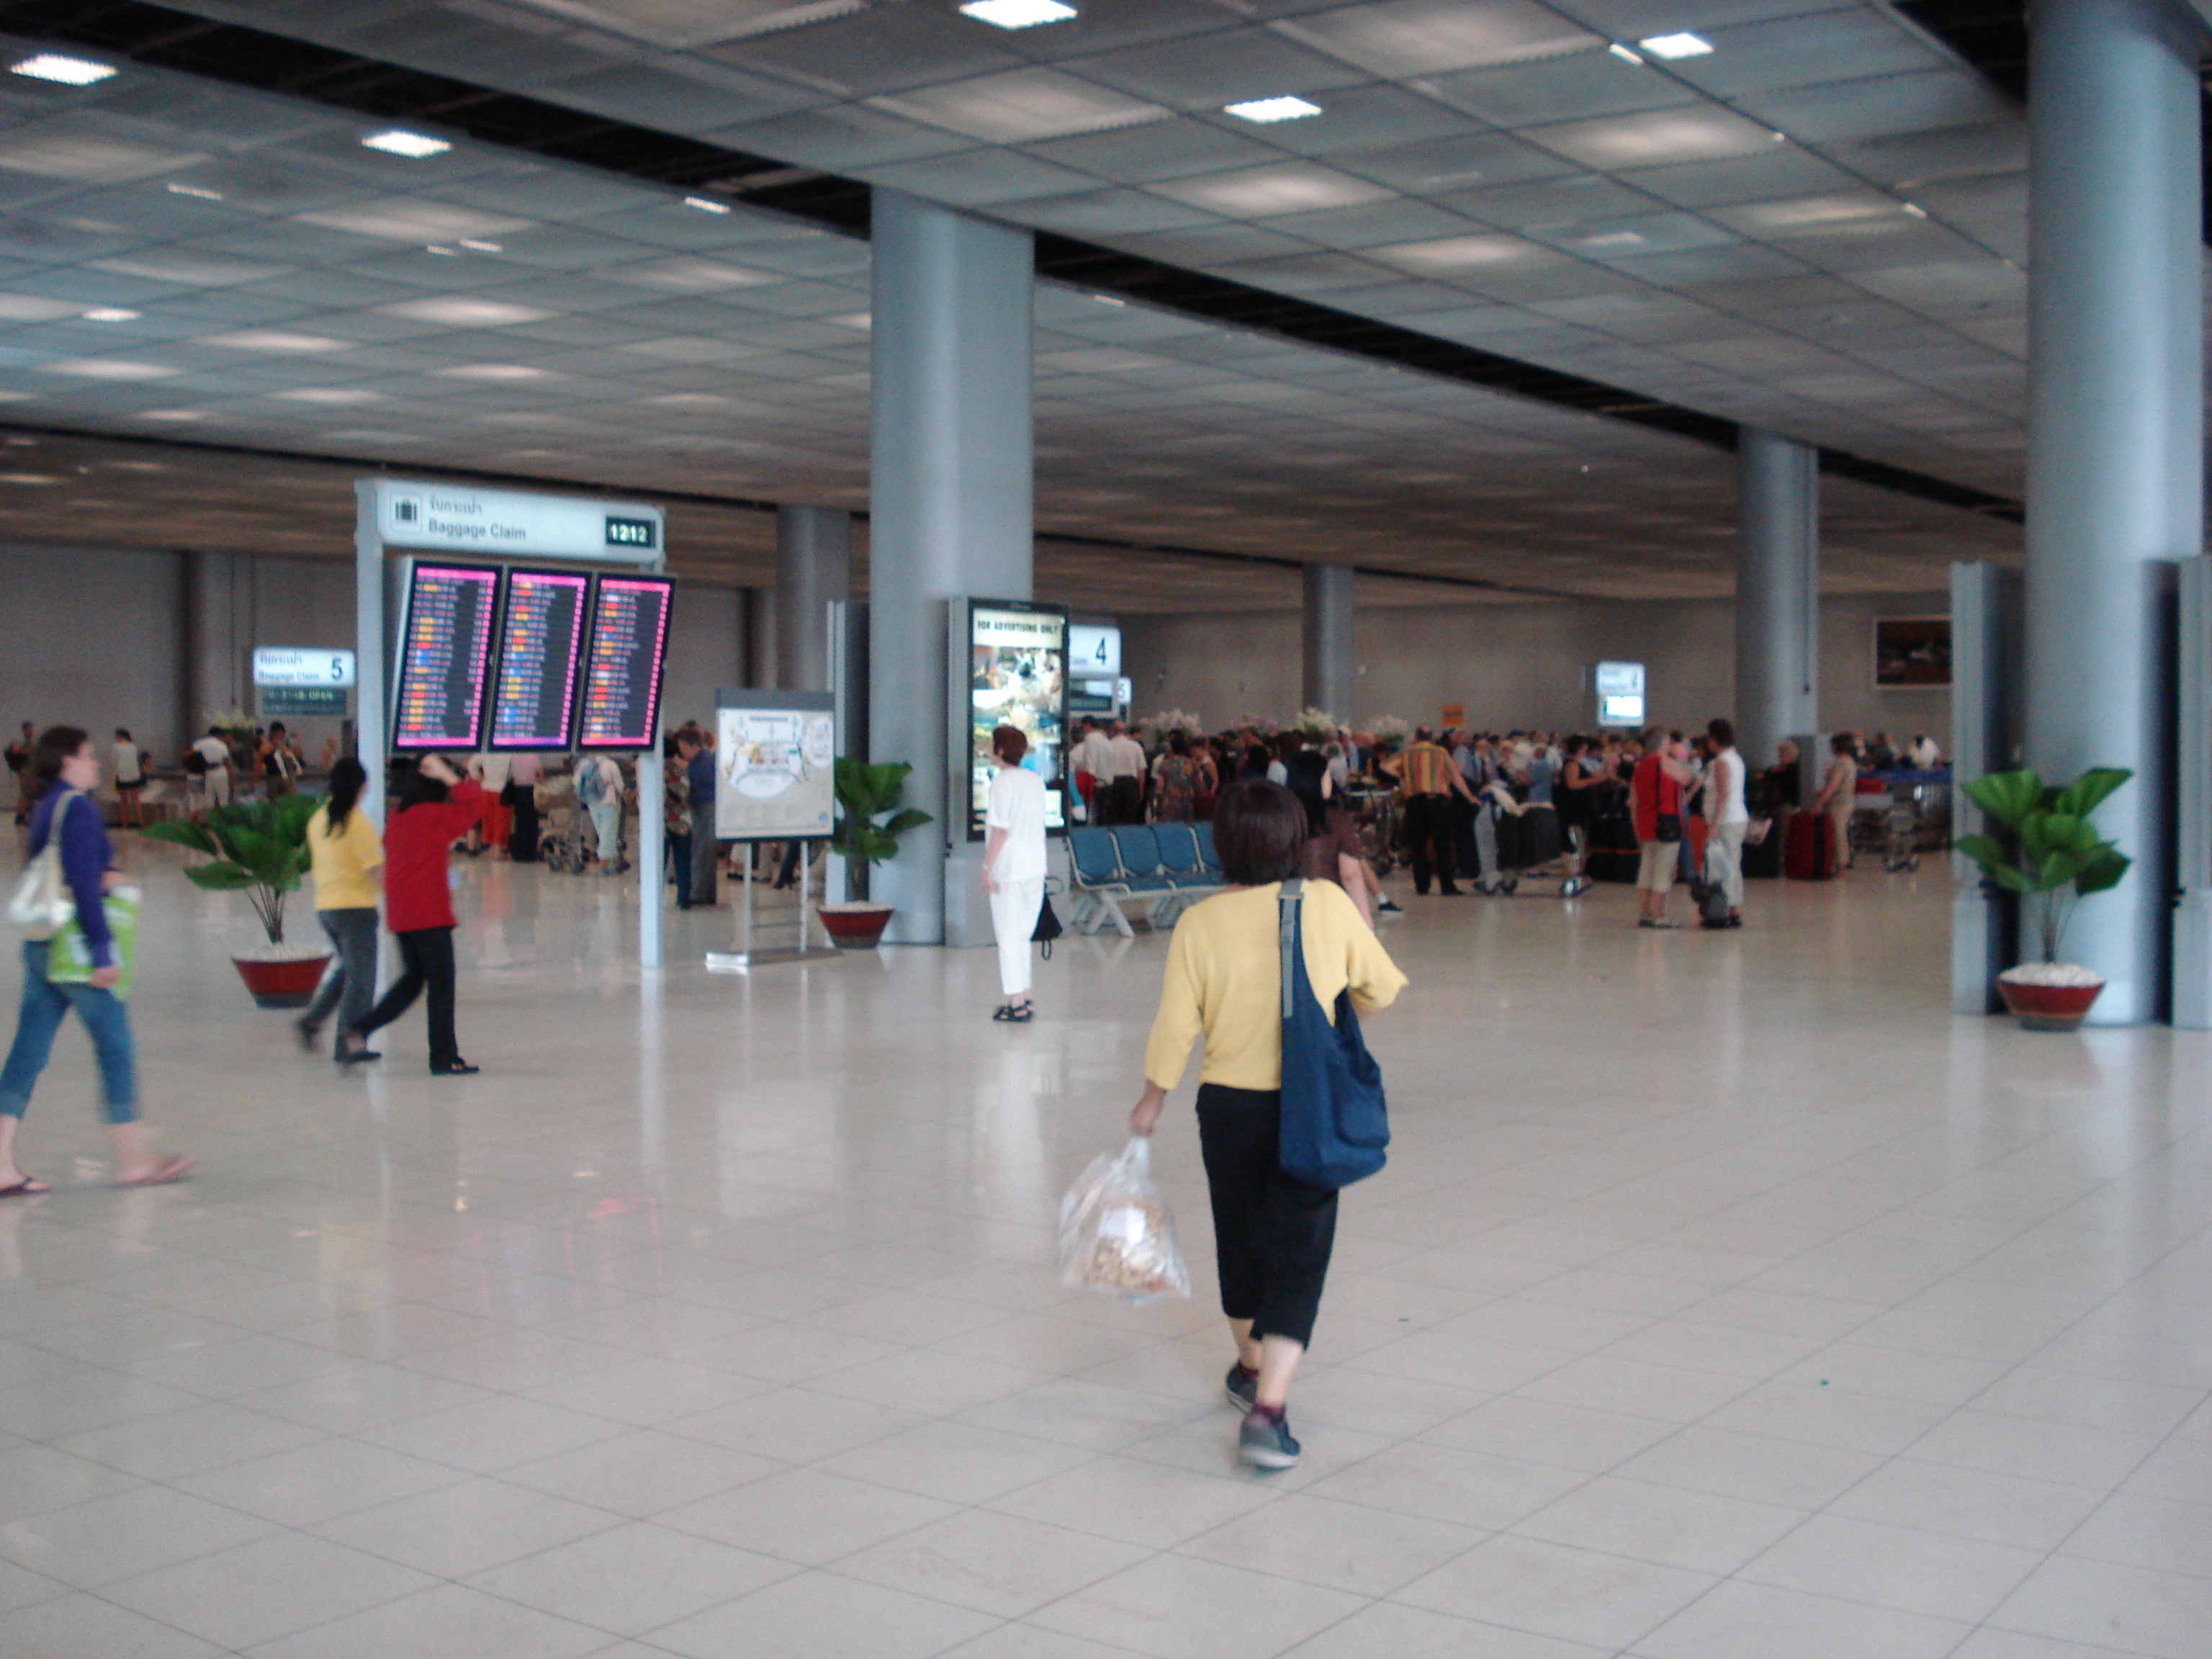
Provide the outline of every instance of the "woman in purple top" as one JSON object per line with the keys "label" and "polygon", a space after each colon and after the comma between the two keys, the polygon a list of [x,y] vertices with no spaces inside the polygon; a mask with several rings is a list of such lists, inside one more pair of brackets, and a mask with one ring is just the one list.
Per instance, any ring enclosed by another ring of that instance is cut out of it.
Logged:
{"label": "woman in purple top", "polygon": [[134,1053],[125,1003],[112,992],[122,974],[105,912],[104,893],[120,880],[98,806],[91,795],[100,776],[98,751],[82,729],[58,726],[38,736],[27,777],[37,799],[30,817],[27,854],[33,859],[58,834],[63,871],[94,965],[89,984],[53,983],[47,977],[50,941],[26,939],[22,945],[24,975],[19,1024],[0,1079],[0,1199],[47,1193],[49,1185],[27,1175],[15,1160],[17,1130],[65,1013],[75,1008],[92,1039],[102,1078],[104,1108],[118,1186],[150,1186],[177,1181],[192,1167],[191,1158],[154,1154],[137,1116]]}

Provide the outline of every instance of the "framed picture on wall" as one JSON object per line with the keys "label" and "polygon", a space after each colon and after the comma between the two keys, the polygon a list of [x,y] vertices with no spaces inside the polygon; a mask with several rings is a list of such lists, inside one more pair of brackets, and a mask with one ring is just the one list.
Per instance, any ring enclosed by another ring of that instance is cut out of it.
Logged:
{"label": "framed picture on wall", "polygon": [[1874,624],[1875,686],[1879,690],[1930,690],[1948,688],[1952,683],[1951,621],[1947,617],[1877,618]]}

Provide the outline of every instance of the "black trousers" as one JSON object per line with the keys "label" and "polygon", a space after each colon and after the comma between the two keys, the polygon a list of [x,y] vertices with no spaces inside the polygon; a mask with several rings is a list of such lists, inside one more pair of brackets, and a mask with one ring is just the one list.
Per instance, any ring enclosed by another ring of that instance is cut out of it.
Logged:
{"label": "black trousers", "polygon": [[1143,822],[1143,781],[1136,777],[1121,777],[1114,780],[1106,788],[1108,807],[1104,821],[1112,824],[1136,824]]}
{"label": "black trousers", "polygon": [[1223,1310],[1230,1319],[1251,1320],[1253,1337],[1278,1336],[1309,1345],[1332,1253],[1338,1207],[1337,1191],[1310,1185],[1285,1172],[1279,1161],[1279,1091],[1246,1091],[1206,1083],[1198,1091],[1197,1108],[1202,1155],[1209,1185]]}
{"label": "black trousers", "polygon": [[1451,794],[1432,794],[1412,797],[1405,805],[1405,824],[1416,892],[1429,892],[1432,872],[1444,892],[1454,891],[1454,826]]}
{"label": "black trousers", "polygon": [[357,1029],[364,1036],[395,1021],[427,988],[429,1062],[434,1068],[451,1066],[460,1061],[455,1033],[456,972],[452,927],[442,927],[396,933],[404,971]]}
{"label": "black trousers", "polygon": [[539,858],[539,823],[534,786],[509,784],[502,793],[502,799],[513,812],[508,846],[510,859],[515,862],[538,862]]}

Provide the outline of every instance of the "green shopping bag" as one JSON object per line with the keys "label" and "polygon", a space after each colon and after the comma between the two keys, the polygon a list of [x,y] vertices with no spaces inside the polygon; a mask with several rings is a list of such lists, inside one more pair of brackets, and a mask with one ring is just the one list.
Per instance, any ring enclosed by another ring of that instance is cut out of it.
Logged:
{"label": "green shopping bag", "polygon": [[[128,997],[132,982],[136,939],[142,902],[141,889],[126,884],[105,894],[104,908],[121,975],[111,990],[119,998]],[[74,917],[50,941],[46,979],[55,984],[88,984],[95,967],[79,920]]]}

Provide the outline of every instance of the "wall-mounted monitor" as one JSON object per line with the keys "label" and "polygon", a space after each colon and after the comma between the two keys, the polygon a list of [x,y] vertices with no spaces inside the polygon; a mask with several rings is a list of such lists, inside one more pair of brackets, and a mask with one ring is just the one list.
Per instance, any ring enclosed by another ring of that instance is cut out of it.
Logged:
{"label": "wall-mounted monitor", "polygon": [[647,750],[658,746],[659,711],[673,583],[659,577],[599,576],[585,650],[578,742],[585,750]]}
{"label": "wall-mounted monitor", "polygon": [[493,688],[489,750],[565,751],[570,747],[575,686],[590,586],[587,574],[514,568],[507,572],[506,597],[499,630],[500,654]]}
{"label": "wall-mounted monitor", "polygon": [[1639,728],[1645,720],[1646,696],[1644,664],[1635,662],[1608,661],[1597,664],[1594,678],[1598,705],[1598,723],[1603,728]]}
{"label": "wall-mounted monitor", "polygon": [[394,751],[475,750],[483,745],[484,710],[501,576],[499,569],[430,561],[412,562],[405,578],[391,746]]}
{"label": "wall-mounted monitor", "polygon": [[994,727],[1007,724],[1023,730],[1030,746],[1023,764],[1042,775],[1047,786],[1047,823],[1051,830],[1064,827],[1067,622],[1064,610],[1019,601],[969,600],[967,632],[969,840],[982,841],[991,781],[997,768],[989,745]]}

